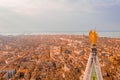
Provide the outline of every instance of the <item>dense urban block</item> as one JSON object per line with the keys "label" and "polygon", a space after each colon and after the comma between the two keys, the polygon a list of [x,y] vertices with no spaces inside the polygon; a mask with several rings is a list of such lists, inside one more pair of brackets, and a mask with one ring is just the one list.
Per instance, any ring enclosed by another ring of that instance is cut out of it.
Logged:
{"label": "dense urban block", "polygon": [[[14,36],[8,35],[10,36],[0,36],[0,80],[82,80],[82,78],[84,74],[87,63],[88,58],[91,51],[91,45],[88,39],[88,36],[82,35],[22,35]],[[120,38],[115,38],[99,37],[97,43],[97,47],[99,60],[104,80],[120,80]]]}

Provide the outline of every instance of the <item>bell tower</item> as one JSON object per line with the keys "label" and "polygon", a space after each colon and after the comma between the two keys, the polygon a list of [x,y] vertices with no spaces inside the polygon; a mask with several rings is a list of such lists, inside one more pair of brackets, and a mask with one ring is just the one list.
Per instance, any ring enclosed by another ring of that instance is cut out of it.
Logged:
{"label": "bell tower", "polygon": [[103,79],[100,66],[99,60],[97,54],[96,42],[97,40],[97,35],[96,31],[92,32],[94,31],[90,30],[89,35],[89,39],[92,45],[91,52],[89,56],[89,57],[86,68],[83,78],[83,80],[103,80]]}

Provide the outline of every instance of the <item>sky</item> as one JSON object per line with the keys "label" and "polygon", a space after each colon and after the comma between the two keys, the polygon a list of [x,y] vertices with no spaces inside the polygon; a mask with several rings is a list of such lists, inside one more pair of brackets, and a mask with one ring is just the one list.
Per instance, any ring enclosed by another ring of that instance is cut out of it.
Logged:
{"label": "sky", "polygon": [[91,29],[95,29],[98,31],[119,31],[120,33],[120,0],[0,0],[0,33],[17,33],[38,32],[68,32],[72,31],[73,32],[83,31],[87,31]]}

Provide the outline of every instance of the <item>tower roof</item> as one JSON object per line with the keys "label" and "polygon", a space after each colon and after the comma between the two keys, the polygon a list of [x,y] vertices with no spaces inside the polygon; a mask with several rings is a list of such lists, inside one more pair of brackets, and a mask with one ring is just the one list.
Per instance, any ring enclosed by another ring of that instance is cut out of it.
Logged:
{"label": "tower roof", "polygon": [[91,52],[88,60],[86,69],[84,75],[83,80],[103,80],[103,79],[100,66],[97,54],[96,56],[93,56],[93,52],[92,54]]}

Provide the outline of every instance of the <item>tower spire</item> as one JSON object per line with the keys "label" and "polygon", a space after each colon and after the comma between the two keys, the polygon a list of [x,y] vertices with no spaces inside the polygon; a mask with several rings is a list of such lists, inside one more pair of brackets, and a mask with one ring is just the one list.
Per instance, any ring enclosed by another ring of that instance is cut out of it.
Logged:
{"label": "tower spire", "polygon": [[97,40],[97,35],[96,31],[94,31],[90,30],[89,35],[89,39],[92,45],[91,52],[89,56],[89,57],[86,68],[84,75],[83,80],[103,80],[103,79],[100,66],[99,60],[97,54],[96,42]]}

